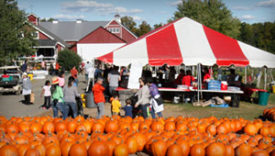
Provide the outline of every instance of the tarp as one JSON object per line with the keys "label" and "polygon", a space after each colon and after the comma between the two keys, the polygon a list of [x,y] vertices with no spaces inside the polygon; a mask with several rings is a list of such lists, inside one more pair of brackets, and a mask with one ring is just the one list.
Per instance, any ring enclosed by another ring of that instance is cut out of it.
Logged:
{"label": "tarp", "polygon": [[275,55],[249,45],[240,41],[236,40],[209,28],[191,19],[185,17],[157,29],[141,37],[137,40],[121,47],[109,53],[97,58],[100,60],[122,66],[124,66],[134,62],[137,62],[145,65],[149,64],[153,66],[160,66],[164,64],[173,65],[179,65],[183,63],[187,66],[201,64],[211,66],[215,64],[222,66],[231,66],[229,65],[242,66],[261,67],[266,66],[271,68],[275,68]]}

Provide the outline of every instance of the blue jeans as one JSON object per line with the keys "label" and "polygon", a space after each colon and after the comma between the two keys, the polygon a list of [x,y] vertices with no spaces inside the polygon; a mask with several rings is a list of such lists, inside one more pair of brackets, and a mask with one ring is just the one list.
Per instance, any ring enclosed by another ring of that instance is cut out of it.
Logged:
{"label": "blue jeans", "polygon": [[73,113],[73,117],[74,119],[77,115],[77,109],[78,111],[76,103],[72,102],[65,102],[65,104],[68,109],[66,116],[68,116],[68,114],[71,107]]}
{"label": "blue jeans", "polygon": [[[153,107],[151,107],[151,112],[150,112],[153,119],[155,119],[156,118],[155,113],[155,111]],[[157,113],[158,117],[163,117],[162,114],[162,112],[159,112]]]}
{"label": "blue jeans", "polygon": [[97,118],[98,119],[100,119],[104,114],[104,102],[101,102],[96,104],[97,106],[98,111]]}
{"label": "blue jeans", "polygon": [[54,118],[58,117],[58,109],[62,114],[63,119],[64,121],[67,117],[68,111],[68,107],[64,104],[66,103],[60,102],[59,102],[55,105],[56,106],[52,105],[53,110],[53,114]]}
{"label": "blue jeans", "polygon": [[142,114],[144,119],[146,119],[148,117],[147,112],[147,107],[148,109],[149,104],[144,104],[146,105],[141,105]]}

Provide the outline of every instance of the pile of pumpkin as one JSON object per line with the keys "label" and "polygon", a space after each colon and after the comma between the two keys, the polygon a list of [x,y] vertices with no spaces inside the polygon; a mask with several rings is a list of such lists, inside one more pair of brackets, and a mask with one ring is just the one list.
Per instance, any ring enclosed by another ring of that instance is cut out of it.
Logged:
{"label": "pile of pumpkin", "polygon": [[264,118],[272,121],[275,121],[275,107],[271,108],[268,108],[264,110],[263,115]]}
{"label": "pile of pumpkin", "polygon": [[273,139],[275,136],[275,124],[269,121],[264,121],[257,119],[253,121],[245,120],[241,118],[237,119],[230,119],[226,118],[220,119],[213,117],[204,118],[200,119],[192,117],[185,118],[181,116],[175,117],[152,119],[145,119],[138,117],[133,119],[128,117],[123,118],[118,116],[108,117],[104,117],[100,119],[89,118],[85,119],[80,115],[74,119],[68,118],[64,120],[47,116],[45,117],[12,117],[9,121],[4,117],[0,117],[0,156],[12,155],[29,156],[58,156],[62,155],[79,156],[122,156],[132,154],[146,154],[160,156],[166,155],[171,156],[175,155],[178,156],[223,155],[227,156],[236,155],[240,156],[243,155],[247,156],[252,155],[275,155],[275,148]]}

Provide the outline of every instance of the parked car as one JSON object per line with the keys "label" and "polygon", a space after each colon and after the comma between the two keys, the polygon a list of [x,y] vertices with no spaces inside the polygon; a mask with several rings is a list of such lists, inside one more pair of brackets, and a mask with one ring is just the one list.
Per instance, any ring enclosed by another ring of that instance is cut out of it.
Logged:
{"label": "parked car", "polygon": [[[4,67],[0,67],[0,93],[9,93],[11,92],[16,94],[17,95],[21,94],[22,90],[22,78],[20,68],[19,66],[2,66]],[[11,79],[9,80],[4,80],[2,77],[2,76],[4,73],[5,70],[7,72],[5,73],[11,77]]]}

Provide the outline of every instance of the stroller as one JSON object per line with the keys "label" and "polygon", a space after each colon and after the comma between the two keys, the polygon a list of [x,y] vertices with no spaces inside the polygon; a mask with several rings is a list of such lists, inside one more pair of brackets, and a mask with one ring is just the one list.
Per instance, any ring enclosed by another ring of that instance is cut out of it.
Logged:
{"label": "stroller", "polygon": [[141,112],[140,106],[137,108],[135,108],[135,105],[138,100],[138,97],[135,95],[131,96],[129,99],[131,100],[131,104],[133,109],[132,114],[133,112],[133,118],[135,118],[137,116],[141,116],[142,114],[142,110]]}

